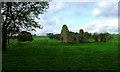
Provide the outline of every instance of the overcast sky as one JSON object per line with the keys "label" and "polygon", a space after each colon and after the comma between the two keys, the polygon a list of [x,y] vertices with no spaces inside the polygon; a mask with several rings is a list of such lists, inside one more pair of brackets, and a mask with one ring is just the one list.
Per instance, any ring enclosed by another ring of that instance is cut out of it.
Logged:
{"label": "overcast sky", "polygon": [[38,21],[43,27],[43,29],[36,29],[36,32],[32,32],[32,34],[43,35],[47,35],[45,34],[50,33],[59,34],[61,31],[61,29],[64,24],[66,24],[69,30],[69,31],[78,32],[79,32],[80,29],[82,29],[91,33],[98,32],[98,33],[101,32],[118,33],[118,0],[111,1],[109,0],[96,0],[96,3],[95,1],[83,0],[85,1],[71,0],[67,1],[69,0],[64,1],[62,0],[60,1],[52,0],[52,2],[50,2],[50,6],[48,10],[47,8],[47,12],[46,12],[42,15],[40,15],[41,20],[35,20]]}

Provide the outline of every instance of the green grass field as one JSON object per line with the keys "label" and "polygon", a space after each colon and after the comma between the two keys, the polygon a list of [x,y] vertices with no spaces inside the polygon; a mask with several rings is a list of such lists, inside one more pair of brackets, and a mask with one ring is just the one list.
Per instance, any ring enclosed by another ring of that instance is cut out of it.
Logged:
{"label": "green grass field", "polygon": [[[112,40],[106,43],[93,43],[95,42],[88,43],[70,44],[64,44],[57,40],[51,39],[49,39],[47,37],[43,37],[37,36],[39,37],[34,37],[34,41],[32,42],[26,42],[22,43],[18,42],[15,40],[10,40],[10,44],[8,46],[7,44],[8,51],[3,52],[3,70],[116,70],[118,67],[118,37],[116,36],[114,36]],[[48,40],[47,42],[47,38]]]}

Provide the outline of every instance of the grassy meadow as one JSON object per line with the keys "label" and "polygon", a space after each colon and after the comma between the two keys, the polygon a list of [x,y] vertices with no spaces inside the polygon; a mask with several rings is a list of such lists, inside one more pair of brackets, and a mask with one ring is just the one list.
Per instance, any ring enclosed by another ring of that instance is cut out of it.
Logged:
{"label": "grassy meadow", "polygon": [[10,40],[10,44],[7,45],[8,50],[3,52],[3,66],[3,70],[116,70],[118,67],[118,36],[114,35],[114,36],[111,41],[110,41],[106,43],[99,42],[99,43],[90,42],[90,43],[69,44],[63,44],[61,41],[53,39],[49,39],[48,37],[42,36],[38,36],[34,37],[34,41],[32,42],[21,42],[23,43],[16,41],[18,40]]}

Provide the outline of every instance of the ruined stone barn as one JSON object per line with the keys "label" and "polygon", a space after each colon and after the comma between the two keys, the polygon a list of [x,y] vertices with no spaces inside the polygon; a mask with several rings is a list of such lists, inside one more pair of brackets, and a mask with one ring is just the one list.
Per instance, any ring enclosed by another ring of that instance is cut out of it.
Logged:
{"label": "ruined stone barn", "polygon": [[66,43],[70,42],[69,31],[66,25],[63,25],[60,36],[60,40],[61,40],[65,43]]}
{"label": "ruined stone barn", "polygon": [[79,34],[77,33],[71,32],[70,30],[69,34],[70,42],[80,43],[79,42]]}
{"label": "ruined stone barn", "polygon": [[87,36],[85,34],[82,28],[81,30],[80,28],[79,33],[79,42],[83,43],[88,42]]}
{"label": "ruined stone barn", "polygon": [[61,40],[65,43],[76,43],[83,42],[87,42],[87,37],[85,35],[83,30],[80,30],[79,33],[76,33],[69,31],[68,27],[65,25],[63,25],[60,36],[60,40]]}

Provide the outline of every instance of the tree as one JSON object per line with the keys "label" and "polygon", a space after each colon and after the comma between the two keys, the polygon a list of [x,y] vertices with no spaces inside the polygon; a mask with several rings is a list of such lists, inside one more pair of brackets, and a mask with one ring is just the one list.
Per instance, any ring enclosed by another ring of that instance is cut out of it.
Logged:
{"label": "tree", "polygon": [[33,38],[31,33],[29,32],[23,31],[18,35],[17,39],[19,42],[32,41],[33,41]]}
{"label": "tree", "polygon": [[54,34],[52,33],[47,33],[47,36],[51,39],[53,39],[54,38]]}
{"label": "tree", "polygon": [[12,25],[7,29],[7,33],[8,43],[9,45],[9,39],[12,38],[13,35],[19,33],[19,27],[15,26],[17,25]]}
{"label": "tree", "polygon": [[33,28],[42,28],[40,24],[37,24],[39,23],[35,21],[35,18],[40,19],[39,16],[39,14],[43,14],[46,10],[47,9],[49,8],[49,3],[47,2],[2,2],[2,11],[1,9],[2,13],[2,18],[3,16],[2,23],[2,50],[6,50],[7,36],[10,27],[12,27],[13,31],[14,29],[14,28],[18,27],[20,31],[20,27],[22,29],[32,30],[36,30]]}

